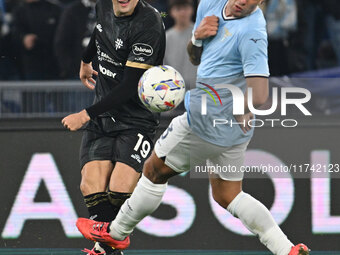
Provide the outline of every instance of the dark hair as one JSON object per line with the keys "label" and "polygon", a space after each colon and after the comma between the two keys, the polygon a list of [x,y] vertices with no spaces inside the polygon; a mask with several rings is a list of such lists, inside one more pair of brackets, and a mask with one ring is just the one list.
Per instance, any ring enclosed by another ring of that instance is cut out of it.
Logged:
{"label": "dark hair", "polygon": [[168,5],[169,11],[172,7],[177,6],[185,6],[187,5],[194,6],[193,0],[168,0]]}

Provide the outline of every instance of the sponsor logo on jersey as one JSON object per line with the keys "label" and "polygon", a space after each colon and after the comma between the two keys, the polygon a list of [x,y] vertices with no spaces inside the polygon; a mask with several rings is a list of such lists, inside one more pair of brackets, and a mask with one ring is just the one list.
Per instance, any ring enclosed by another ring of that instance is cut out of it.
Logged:
{"label": "sponsor logo on jersey", "polygon": [[139,55],[150,56],[153,54],[153,48],[149,45],[141,43],[137,43],[132,46],[132,50],[135,55]]}
{"label": "sponsor logo on jersey", "polygon": [[117,74],[118,73],[114,73],[108,69],[104,68],[103,66],[99,64],[99,69],[102,74],[112,78],[115,78]]}
{"label": "sponsor logo on jersey", "polygon": [[106,53],[102,51],[99,44],[97,40],[96,41],[97,52],[98,60],[101,61],[107,62],[116,66],[123,66],[123,64],[115,61]]}
{"label": "sponsor logo on jersey", "polygon": [[115,61],[107,54],[106,53],[99,50],[99,52],[97,52],[99,62],[100,61],[102,61],[107,62],[116,66],[123,66],[123,64],[121,63],[119,63]]}
{"label": "sponsor logo on jersey", "polygon": [[121,49],[119,48],[123,47],[123,42],[120,38],[116,38],[118,39],[115,41],[115,46],[116,50]]}
{"label": "sponsor logo on jersey", "polygon": [[253,38],[249,40],[253,41],[256,45],[257,42],[261,40],[261,38],[259,39],[258,39]]}
{"label": "sponsor logo on jersey", "polygon": [[98,59],[99,61],[103,61],[111,63],[113,62],[112,58],[111,58],[105,53],[101,51],[99,51],[98,53],[97,51]]}
{"label": "sponsor logo on jersey", "polygon": [[145,58],[141,57],[137,57],[133,60],[141,62],[145,62]]}
{"label": "sponsor logo on jersey", "polygon": [[96,27],[99,32],[100,32],[104,31],[102,29],[102,25],[101,24],[97,24],[97,26]]}

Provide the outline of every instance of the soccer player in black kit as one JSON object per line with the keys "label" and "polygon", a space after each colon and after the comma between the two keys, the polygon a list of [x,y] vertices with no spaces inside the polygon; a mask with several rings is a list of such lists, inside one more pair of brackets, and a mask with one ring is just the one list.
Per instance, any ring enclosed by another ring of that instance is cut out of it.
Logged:
{"label": "soccer player in black kit", "polygon": [[[89,44],[84,53],[80,69],[80,78],[85,86],[95,90],[95,103],[81,112],[69,115],[62,120],[63,125],[72,131],[76,131],[86,124],[80,151],[80,161],[82,169],[82,178],[80,187],[91,218],[100,221],[112,221],[118,212],[120,207],[133,191],[140,177],[144,161],[150,156],[153,148],[152,138],[159,123],[158,117],[145,108],[138,98],[137,89],[139,79],[145,71],[153,66],[162,64],[165,50],[165,34],[161,15],[152,7],[143,0],[99,0],[96,5],[97,23]],[[122,254],[121,251],[97,242],[92,250],[84,250],[89,254]],[[98,73],[92,69],[91,62],[96,55],[98,60]],[[93,75],[98,75],[97,80],[93,80]]]}

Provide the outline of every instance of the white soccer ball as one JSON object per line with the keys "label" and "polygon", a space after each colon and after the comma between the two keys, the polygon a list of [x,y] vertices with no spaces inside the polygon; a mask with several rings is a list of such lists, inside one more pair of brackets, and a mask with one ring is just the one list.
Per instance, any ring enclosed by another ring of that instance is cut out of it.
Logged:
{"label": "white soccer ball", "polygon": [[162,65],[153,67],[147,70],[140,79],[138,87],[138,93],[139,97],[142,102],[150,111],[157,112],[163,112],[171,110],[175,108],[183,101],[185,93],[185,83],[183,78],[179,72],[172,67],[166,65]]}

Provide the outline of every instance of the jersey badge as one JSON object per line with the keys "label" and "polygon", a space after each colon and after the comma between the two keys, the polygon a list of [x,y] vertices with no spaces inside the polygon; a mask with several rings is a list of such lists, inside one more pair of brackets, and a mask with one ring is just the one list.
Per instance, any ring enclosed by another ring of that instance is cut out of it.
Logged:
{"label": "jersey badge", "polygon": [[223,41],[227,38],[232,36],[232,35],[227,28],[224,28],[224,34],[222,40]]}

